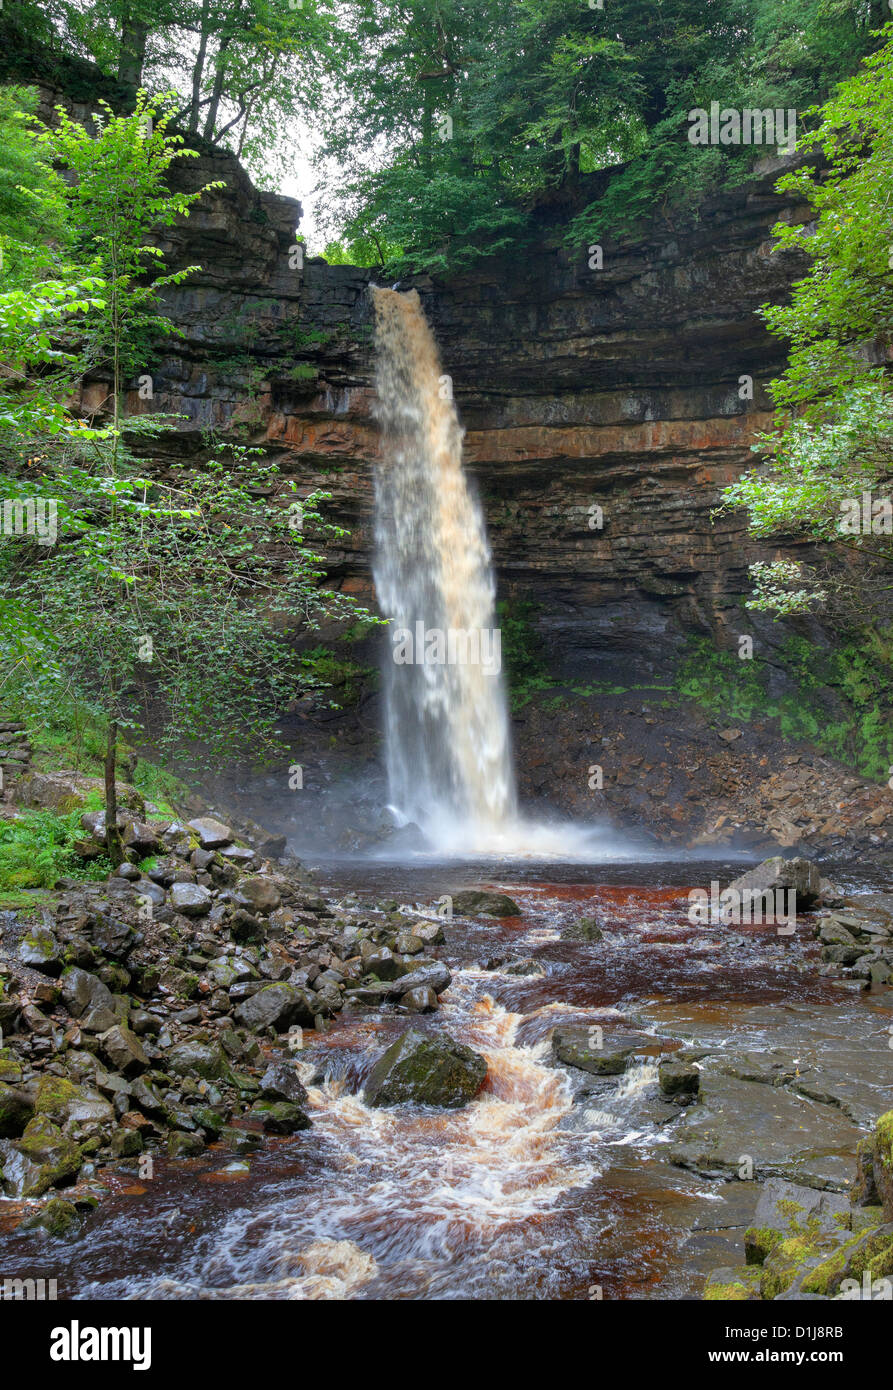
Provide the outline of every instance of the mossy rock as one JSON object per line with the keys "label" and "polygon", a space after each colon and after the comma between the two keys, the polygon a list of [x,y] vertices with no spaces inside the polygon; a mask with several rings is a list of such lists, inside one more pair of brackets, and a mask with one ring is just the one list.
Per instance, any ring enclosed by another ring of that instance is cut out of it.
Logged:
{"label": "mossy rock", "polygon": [[0,1081],[0,1138],[14,1138],[20,1136],[34,1113],[33,1102],[29,1096],[10,1085]]}
{"label": "mossy rock", "polygon": [[860,1281],[866,1272],[872,1279],[893,1275],[893,1223],[853,1235],[826,1259],[819,1264],[804,1277],[801,1287],[803,1292],[835,1297],[845,1279]]}
{"label": "mossy rock", "polygon": [[707,1279],[703,1295],[704,1301],[759,1301],[761,1297],[760,1287],[761,1273],[759,1269],[751,1265],[732,1268],[727,1267],[712,1271]]}
{"label": "mossy rock", "polygon": [[272,1134],[288,1135],[311,1128],[311,1121],[302,1108],[292,1102],[268,1100],[259,1100],[252,1106],[251,1115],[256,1116],[261,1120],[265,1131]]}
{"label": "mossy rock", "polygon": [[53,1197],[47,1201],[43,1209],[22,1223],[21,1230],[42,1228],[51,1236],[58,1239],[70,1238],[79,1234],[82,1228],[81,1216],[74,1204],[60,1197]]}
{"label": "mossy rock", "polygon": [[23,1074],[21,1062],[15,1053],[10,1049],[0,1048],[0,1081],[9,1085],[16,1085],[21,1082]]}
{"label": "mossy rock", "polygon": [[70,1139],[47,1116],[35,1116],[28,1124],[20,1139],[13,1141],[0,1141],[0,1165],[2,1169],[4,1189],[8,1195],[18,1198],[40,1196],[50,1188],[75,1176],[82,1161],[82,1148]]}
{"label": "mossy rock", "polygon": [[772,1252],[784,1239],[783,1235],[779,1230],[767,1227],[748,1227],[744,1234],[745,1254],[747,1266],[762,1265]]}

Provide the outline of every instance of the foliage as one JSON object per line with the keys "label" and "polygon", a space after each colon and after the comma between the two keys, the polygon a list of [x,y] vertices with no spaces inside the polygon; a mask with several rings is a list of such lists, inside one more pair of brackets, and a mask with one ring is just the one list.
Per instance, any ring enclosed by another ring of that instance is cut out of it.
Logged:
{"label": "foliage", "polygon": [[106,878],[112,867],[105,855],[89,861],[82,860],[74,848],[75,842],[85,836],[80,823],[81,809],[65,815],[49,810],[24,812],[16,820],[0,820],[0,891],[31,888],[51,888],[61,876],[90,880]]}
{"label": "foliage", "polygon": [[[828,167],[807,166],[783,177],[777,187],[808,202],[816,218],[806,226],[781,221],[775,228],[779,253],[797,252],[812,261],[807,274],[795,284],[789,301],[762,309],[771,332],[790,341],[789,367],[769,388],[777,408],[775,430],[761,437],[756,447],[769,459],[723,491],[725,505],[747,507],[753,535],[807,534],[834,551],[846,546],[864,552],[882,570],[893,562],[891,535],[869,517],[869,525],[853,532],[842,523],[847,508],[879,488],[889,497],[893,440],[893,402],[884,370],[878,366],[893,346],[893,289],[890,272],[893,261],[886,210],[893,193],[893,26],[886,27],[884,47],[867,57],[858,74],[842,83],[821,109],[818,127],[799,144],[804,153],[821,154]],[[767,572],[757,570],[756,604],[783,613],[803,611],[827,591],[826,575],[789,587],[763,584]],[[850,605],[857,607],[865,574],[847,579]]]}
{"label": "foliage", "polygon": [[783,738],[809,741],[821,751],[849,765],[865,777],[884,782],[893,763],[893,628],[882,631],[863,630],[855,639],[833,649],[819,649],[803,636],[791,635],[782,644],[779,655],[790,688],[778,698],[769,697],[770,665],[761,659],[741,660],[736,654],[717,650],[708,639],[696,639],[676,675],[676,689],[683,698],[693,699],[722,721],[748,722],[756,718],[777,719]]}

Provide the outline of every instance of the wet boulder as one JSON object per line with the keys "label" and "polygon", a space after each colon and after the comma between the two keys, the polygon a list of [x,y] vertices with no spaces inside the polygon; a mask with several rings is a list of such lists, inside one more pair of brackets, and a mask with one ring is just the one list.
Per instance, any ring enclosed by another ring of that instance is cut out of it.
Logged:
{"label": "wet boulder", "polygon": [[413,990],[421,988],[430,988],[437,994],[443,993],[450,985],[452,978],[450,970],[441,961],[434,961],[419,966],[393,981],[390,992],[392,997],[400,998]]}
{"label": "wet boulder", "polygon": [[61,985],[63,999],[69,1012],[73,1017],[78,1018],[93,1008],[105,1008],[114,1011],[114,996],[104,983],[96,976],[78,967],[71,967],[63,973]]}
{"label": "wet boulder", "polygon": [[255,1102],[250,1112],[251,1117],[260,1119],[265,1132],[278,1135],[288,1135],[311,1128],[311,1120],[300,1106],[291,1102],[262,1099]]}
{"label": "wet boulder", "polygon": [[299,1078],[293,1065],[285,1062],[273,1062],[266,1070],[260,1080],[261,1094],[264,1099],[291,1101],[296,1104],[303,1104],[307,1098],[307,1092]]}
{"label": "wet boulder", "polygon": [[598,1076],[618,1075],[624,1072],[630,1059],[636,1055],[645,1055],[655,1046],[655,1039],[647,1034],[628,1031],[606,1030],[596,1026],[579,1025],[556,1028],[552,1036],[552,1049],[554,1060]]}
{"label": "wet boulder", "polygon": [[57,1076],[44,1075],[39,1082],[36,1093],[34,1107],[37,1115],[44,1115],[60,1126],[65,1126],[68,1122],[110,1124],[115,1120],[114,1108],[99,1092]]}
{"label": "wet boulder", "polygon": [[34,1101],[26,1091],[0,1081],[0,1138],[12,1138],[20,1136],[34,1113]]}
{"label": "wet boulder", "polygon": [[221,1046],[217,1043],[194,1037],[176,1045],[168,1050],[165,1056],[165,1068],[176,1075],[189,1076],[196,1076],[208,1081],[230,1079],[230,1069],[226,1056]]}
{"label": "wet boulder", "polygon": [[410,1029],[382,1054],[369,1075],[364,1090],[364,1099],[368,1105],[378,1107],[412,1104],[452,1108],[463,1107],[475,1097],[486,1079],[487,1063],[481,1055],[444,1034],[428,1036]]}
{"label": "wet boulder", "polygon": [[64,1134],[47,1116],[35,1116],[28,1124],[21,1138],[14,1141],[0,1141],[0,1169],[4,1191],[8,1196],[19,1198],[40,1196],[51,1187],[75,1177],[81,1162],[81,1148]]}
{"label": "wet boulder", "polygon": [[821,879],[818,867],[810,861],[801,857],[786,859],[781,856],[773,856],[737,878],[729,885],[729,889],[742,893],[746,891],[757,894],[779,890],[795,890],[798,905],[803,909],[820,899]]}
{"label": "wet boulder", "polygon": [[521,915],[521,908],[507,895],[487,890],[466,890],[452,896],[452,907],[454,912],[466,916],[488,915],[500,918]]}
{"label": "wet boulder", "polygon": [[99,1035],[98,1039],[102,1055],[111,1068],[125,1077],[132,1077],[149,1068],[150,1061],[138,1037],[127,1026],[118,1025]]}
{"label": "wet boulder", "polygon": [[285,983],[274,983],[258,990],[243,1001],[236,1010],[236,1017],[245,1026],[253,1030],[259,1030],[271,1027],[278,1032],[283,1032],[293,1025],[312,1027],[319,1007],[310,991]]}

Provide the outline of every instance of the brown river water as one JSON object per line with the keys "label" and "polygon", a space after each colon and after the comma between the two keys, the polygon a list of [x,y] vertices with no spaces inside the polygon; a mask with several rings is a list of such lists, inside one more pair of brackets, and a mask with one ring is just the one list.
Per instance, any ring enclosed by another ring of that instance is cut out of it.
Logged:
{"label": "brown river water", "polygon": [[[488,880],[520,902],[522,917],[478,924],[448,923],[444,955],[455,975],[438,1013],[412,1022],[426,1031],[444,1030],[487,1056],[488,1078],[479,1097],[462,1111],[366,1108],[359,1091],[377,1053],[408,1026],[405,1016],[369,1012],[337,1019],[325,1035],[307,1034],[300,1063],[314,1128],[293,1137],[269,1140],[246,1161],[216,1147],[198,1159],[156,1161],[153,1179],[140,1182],[136,1165],[107,1179],[110,1190],[74,1244],[11,1231],[12,1204],[0,1202],[0,1270],[57,1280],[59,1298],[244,1299],[672,1299],[698,1296],[708,1269],[740,1261],[740,1236],[756,1201],[755,1184],[700,1176],[668,1164],[657,1081],[657,1056],[692,1041],[759,1051],[806,1031],[815,1047],[878,1032],[890,1024],[889,996],[853,993],[819,976],[811,918],[801,915],[794,937],[779,937],[773,927],[694,927],[687,921],[686,891],[730,870],[691,862],[687,865],[530,867]],[[609,1024],[614,1021],[655,1033],[654,1059],[639,1060],[589,1098],[573,1101],[586,1077],[551,1064],[550,1032],[560,1023]],[[418,869],[323,866],[318,876],[327,894],[394,897],[409,908],[482,877],[433,865]],[[597,916],[606,936],[597,947],[561,939],[561,929],[583,915]],[[519,977],[485,967],[489,961],[530,956],[546,973]]]}

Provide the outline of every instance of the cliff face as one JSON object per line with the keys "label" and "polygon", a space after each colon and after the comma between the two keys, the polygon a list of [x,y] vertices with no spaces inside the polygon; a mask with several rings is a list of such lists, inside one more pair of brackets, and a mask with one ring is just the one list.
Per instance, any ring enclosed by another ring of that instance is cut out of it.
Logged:
{"label": "cliff face", "polygon": [[[783,755],[796,768],[802,753],[782,749],[768,724],[721,732],[694,707],[663,711],[660,693],[640,688],[670,685],[692,635],[703,635],[735,653],[739,634],[751,634],[778,687],[786,680],[776,653],[786,629],[742,608],[748,564],[783,552],[747,541],[741,516],[712,516],[721,486],[750,464],[753,436],[771,421],[765,385],[782,365],[781,345],[766,333],[756,309],[783,296],[804,263],[775,251],[770,229],[779,217],[805,221],[806,210],[785,204],[772,190],[780,166],[775,160],[753,182],[703,205],[697,226],[676,232],[659,218],[637,241],[603,245],[602,269],[590,269],[588,247],[570,255],[545,236],[539,249],[513,259],[494,259],[447,283],[414,279],[438,339],[466,433],[466,459],[484,501],[501,597],[529,616],[551,677],[566,684],[560,708],[534,702],[514,719],[521,795],[553,802],[578,816],[607,812],[673,837],[773,839],[788,846],[810,835],[842,841],[862,833],[869,810],[881,841],[887,813],[880,788],[862,805],[860,780],[809,754],[780,790],[771,778]],[[300,204],[256,190],[233,158],[208,150],[175,166],[177,181],[190,190],[223,179],[161,243],[171,268],[197,264],[202,268],[168,295],[166,309],[183,335],[166,343],[164,359],[146,364],[155,392],[149,403],[132,390],[128,410],[171,410],[185,418],[157,445],[153,466],[184,457],[200,464],[212,429],[267,448],[303,493],[320,488],[330,493],[329,514],[350,533],[332,555],[331,582],[375,605],[370,568],[372,477],[378,439],[374,413],[370,270],[328,265],[295,249]],[[306,765],[307,785],[321,787],[341,770],[378,775],[376,696],[369,694],[343,715],[317,711],[298,701],[290,731]],[[84,387],[85,404],[100,407],[108,384],[95,380]],[[594,763],[604,768],[604,789],[593,792],[588,773]],[[66,102],[80,119],[89,118],[89,103]],[[829,640],[817,622],[809,624],[813,641]],[[45,114],[60,97],[43,88]],[[372,641],[353,654],[373,660]],[[377,785],[369,804],[381,806],[383,787]],[[601,686],[601,694],[580,694],[590,682]]]}
{"label": "cliff face", "polygon": [[[800,264],[772,249],[771,228],[778,216],[797,217],[772,191],[777,166],[756,182],[705,206],[697,228],[676,235],[663,224],[638,242],[604,247],[603,269],[590,270],[588,252],[572,255],[547,245],[525,259],[488,261],[482,269],[444,284],[414,280],[436,332],[466,433],[467,462],[483,496],[502,595],[532,602],[553,669],[574,681],[632,676],[653,679],[681,649],[685,634],[699,631],[731,644],[741,624],[733,610],[747,587],[747,564],[768,553],[745,542],[739,517],[710,518],[721,486],[752,461],[751,440],[770,420],[764,385],[781,364],[780,344],[767,335],[755,310],[784,294]],[[336,577],[347,589],[369,596],[371,473],[377,446],[371,388],[370,271],[329,265],[291,250],[300,209],[292,200],[257,194],[231,159],[205,157],[183,163],[180,175],[190,188],[223,176],[228,188],[207,196],[166,246],[171,264],[200,263],[203,269],[170,295],[167,308],[185,336],[156,372],[154,408],[171,408],[186,416],[177,448],[200,451],[203,429],[239,426],[247,439],[275,450],[285,473],[333,492],[332,508],[352,537],[336,560]],[[133,393],[131,409],[149,408]]]}

